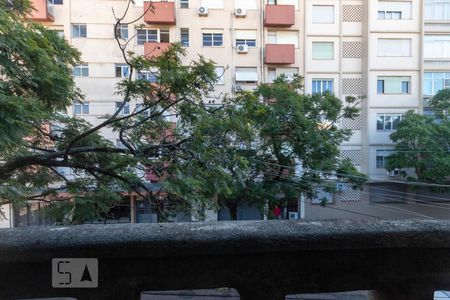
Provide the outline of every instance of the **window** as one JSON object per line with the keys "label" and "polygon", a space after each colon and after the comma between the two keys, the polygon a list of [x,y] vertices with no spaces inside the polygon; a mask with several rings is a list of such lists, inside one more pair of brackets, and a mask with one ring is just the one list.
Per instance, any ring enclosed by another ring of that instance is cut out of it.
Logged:
{"label": "window", "polygon": [[216,47],[223,46],[223,34],[221,33],[203,33],[203,46],[212,46]]}
{"label": "window", "polygon": [[378,57],[407,57],[411,56],[411,39],[383,39],[379,38],[378,41]]}
{"label": "window", "polygon": [[333,87],[333,79],[313,79],[312,82],[312,94],[321,94],[325,92],[329,92],[332,93],[334,92]]}
{"label": "window", "polygon": [[334,58],[334,43],[332,42],[313,42],[312,45],[312,59],[315,60],[333,60]]}
{"label": "window", "polygon": [[[145,104],[140,103],[135,105],[137,106],[136,107],[135,112],[138,112],[146,108],[144,105]],[[144,111],[139,114],[144,117],[148,117],[149,115],[149,111],[148,109]]]}
{"label": "window", "polygon": [[429,72],[425,72],[424,75],[424,95],[434,96],[436,93],[443,89],[450,88],[450,73],[437,72],[433,73]]}
{"label": "window", "polygon": [[223,9],[224,7],[224,0],[201,0],[201,5],[199,6],[207,7],[210,9]]}
{"label": "window", "polygon": [[81,65],[75,66],[73,72],[73,76],[76,77],[88,77],[89,75],[89,69],[88,64],[83,64]]}
{"label": "window", "polygon": [[427,20],[450,20],[450,0],[426,0],[425,3],[425,8],[424,19]]}
{"label": "window", "polygon": [[[125,105],[119,113],[121,115],[129,115],[130,113],[130,106],[128,102],[126,103],[125,104]],[[119,110],[119,109],[123,103],[124,102],[116,102],[116,111]]]}
{"label": "window", "polygon": [[254,10],[258,9],[257,1],[255,0],[244,0],[246,1],[239,0],[235,0],[234,2],[234,6],[235,8],[239,8],[249,10]]}
{"label": "window", "polygon": [[142,45],[147,42],[158,42],[158,30],[156,29],[140,29],[138,30],[137,31],[137,43],[138,45]]}
{"label": "window", "polygon": [[158,80],[159,73],[157,72],[147,71],[143,70],[138,73],[138,79],[143,80],[145,80],[152,83],[156,83]]}
{"label": "window", "polygon": [[387,159],[392,153],[393,155],[394,150],[376,150],[376,167],[379,168],[385,168],[386,166]]}
{"label": "window", "polygon": [[76,115],[85,115],[89,114],[89,103],[87,102],[83,102],[85,103],[74,103],[73,106],[73,114]]}
{"label": "window", "polygon": [[424,35],[424,58],[450,58],[450,35]]}
{"label": "window", "polygon": [[223,67],[215,67],[216,77],[217,75],[217,81],[214,83],[218,85],[223,85],[225,83],[224,80],[224,76],[225,68]]}
{"label": "window", "polygon": [[410,92],[410,87],[411,77],[389,76],[379,76],[377,80],[377,93],[380,94],[409,94]]}
{"label": "window", "polygon": [[269,44],[276,44],[277,42],[277,32],[275,31],[268,31],[267,42]]}
{"label": "window", "polygon": [[64,30],[60,29],[50,29],[55,33],[56,33],[58,37],[63,38],[64,38]]}
{"label": "window", "polygon": [[86,38],[87,36],[87,25],[85,24],[72,24],[72,37],[75,38]]}
{"label": "window", "polygon": [[268,68],[268,82],[271,83],[277,78],[276,69],[274,68]]}
{"label": "window", "polygon": [[267,4],[276,5],[277,4],[277,0],[267,0]]}
{"label": "window", "polygon": [[187,28],[181,28],[181,42],[182,46],[187,47],[189,47],[189,29]]}
{"label": "window", "polygon": [[236,47],[240,45],[247,45],[249,47],[256,47],[256,40],[254,39],[236,39]]}
{"label": "window", "polygon": [[189,0],[180,0],[180,8],[189,8]]}
{"label": "window", "polygon": [[124,77],[124,78],[128,77],[129,71],[129,66],[124,64],[115,64],[115,77]]}
{"label": "window", "polygon": [[50,3],[56,5],[63,5],[63,0],[49,0]]}
{"label": "window", "polygon": [[377,131],[392,131],[397,129],[398,125],[403,118],[404,118],[404,114],[377,114]]}
{"label": "window", "polygon": [[332,5],[313,5],[312,8],[312,23],[315,24],[333,24],[334,22],[334,6]]}
{"label": "window", "polygon": [[235,70],[235,80],[236,82],[247,83],[254,83],[258,82],[258,77],[257,68],[255,67],[237,67]]}
{"label": "window", "polygon": [[411,19],[411,12],[412,2],[404,1],[405,2],[383,1],[378,1],[378,19],[391,20],[407,19]]}
{"label": "window", "polygon": [[120,149],[127,149],[127,147],[122,143],[120,139],[116,139],[116,147]]}
{"label": "window", "polygon": [[160,42],[168,43],[170,42],[170,38],[169,29],[161,29],[160,32]]}
{"label": "window", "polygon": [[118,38],[123,39],[128,39],[128,25],[124,24],[120,24],[116,30],[115,34]]}

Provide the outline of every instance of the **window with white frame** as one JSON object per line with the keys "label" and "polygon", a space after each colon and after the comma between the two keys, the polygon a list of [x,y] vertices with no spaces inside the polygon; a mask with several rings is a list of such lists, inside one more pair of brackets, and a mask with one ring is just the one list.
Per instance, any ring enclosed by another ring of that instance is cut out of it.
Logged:
{"label": "window with white frame", "polygon": [[334,58],[334,42],[312,42],[312,59],[315,60],[333,60]]}
{"label": "window with white frame", "polygon": [[312,82],[312,94],[321,94],[327,92],[333,93],[334,91],[334,84],[333,79],[313,79]]}
{"label": "window with white frame", "polygon": [[411,39],[392,39],[378,38],[378,49],[377,53],[379,57],[411,57]]}
{"label": "window with white frame", "polygon": [[159,37],[158,30],[156,29],[138,29],[137,32],[137,44],[140,45],[144,45],[144,43],[149,42],[158,42],[158,35]]}
{"label": "window with white frame", "polygon": [[267,79],[269,83],[272,83],[277,77],[277,73],[275,68],[268,68],[268,77]]}
{"label": "window with white frame", "polygon": [[315,24],[333,24],[334,22],[334,6],[332,5],[313,5],[312,8],[312,23]]}
{"label": "window with white frame", "polygon": [[[124,107],[120,110],[119,114],[122,115],[129,115],[130,113],[130,105],[127,101],[127,103],[125,103]],[[116,102],[116,111],[119,110],[123,103],[124,102]]]}
{"label": "window with white frame", "polygon": [[404,114],[385,114],[381,113],[383,114],[377,114],[377,131],[392,131],[397,129],[398,125],[403,118],[404,118]]}
{"label": "window with white frame", "polygon": [[159,42],[163,42],[168,43],[170,42],[170,33],[168,28],[162,28],[160,29],[159,38]]}
{"label": "window with white frame", "polygon": [[144,104],[143,103],[140,103],[136,104],[135,112],[143,111],[140,113],[139,114],[140,116],[147,117],[149,116],[149,111],[148,109],[144,110],[145,108]]}
{"label": "window with white frame", "polygon": [[385,168],[386,166],[387,160],[390,155],[394,153],[394,150],[376,150],[376,168]]}
{"label": "window with white frame", "polygon": [[71,28],[72,30],[72,37],[75,38],[86,38],[87,36],[87,25],[85,24],[72,24]]}
{"label": "window with white frame", "polygon": [[217,78],[217,82],[216,80],[215,84],[220,85],[221,85],[225,84],[224,77],[225,68],[220,66],[216,66],[215,69],[216,74]]}
{"label": "window with white frame", "polygon": [[189,0],[180,0],[180,8],[184,8],[185,9],[189,8]]}
{"label": "window with white frame", "polygon": [[254,10],[258,8],[257,4],[257,0],[243,0],[245,1],[239,0],[234,0],[235,4],[234,6],[235,8],[239,8],[249,10]]}
{"label": "window with white frame", "polygon": [[450,20],[450,0],[425,0],[425,6],[424,19],[427,20]]}
{"label": "window with white frame", "polygon": [[54,5],[63,5],[63,0],[49,0],[50,3]]}
{"label": "window with white frame", "polygon": [[425,72],[424,75],[424,84],[423,82],[424,90],[424,95],[431,96],[435,95],[438,92],[443,89],[445,89],[450,88],[450,73],[442,72]]}
{"label": "window with white frame", "polygon": [[73,114],[76,115],[88,115],[89,113],[89,104],[88,102],[84,102],[82,103],[74,103],[73,106]]}
{"label": "window with white frame", "polygon": [[407,19],[411,19],[411,14],[412,2],[404,1],[400,2],[388,1],[378,1],[378,19],[391,20]]}
{"label": "window with white frame", "polygon": [[155,72],[146,70],[142,70],[138,72],[137,77],[139,80],[143,80],[147,81],[151,83],[156,83],[158,80],[159,72]]}
{"label": "window with white frame", "polygon": [[450,35],[424,35],[424,57],[429,59],[434,58],[438,59],[441,58],[450,58]]}
{"label": "window with white frame", "polygon": [[410,87],[411,77],[407,76],[377,76],[377,94],[410,94]]}
{"label": "window with white frame", "polygon": [[190,42],[189,33],[189,28],[181,28],[180,31],[181,41],[181,45],[184,47],[189,47]]}
{"label": "window with white frame", "polygon": [[128,25],[126,24],[120,24],[116,29],[115,34],[118,38],[126,40],[127,38],[128,40]]}
{"label": "window with white frame", "polygon": [[278,77],[282,75],[284,75],[285,76],[287,80],[291,81],[294,77],[295,74],[298,74],[298,68],[276,68],[276,76]]}
{"label": "window with white frame", "polygon": [[251,48],[257,47],[256,46],[256,39],[236,39],[236,44],[235,42],[236,47],[240,45],[246,45]]}
{"label": "window with white frame", "polygon": [[223,9],[224,7],[224,0],[201,0],[201,6],[206,7],[210,9]]}
{"label": "window with white frame", "polygon": [[125,64],[115,64],[115,77],[121,77],[125,78],[128,77],[129,73],[129,66]]}
{"label": "window with white frame", "polygon": [[223,46],[223,33],[214,32],[209,33],[207,32],[203,32],[202,36],[203,46],[212,47],[219,47]]}
{"label": "window with white frame", "polygon": [[74,65],[73,73],[74,77],[88,77],[89,75],[89,68],[88,64],[83,64],[75,66]]}
{"label": "window with white frame", "polygon": [[258,75],[257,68],[255,67],[237,67],[235,70],[235,79],[236,83],[257,83],[258,81]]}

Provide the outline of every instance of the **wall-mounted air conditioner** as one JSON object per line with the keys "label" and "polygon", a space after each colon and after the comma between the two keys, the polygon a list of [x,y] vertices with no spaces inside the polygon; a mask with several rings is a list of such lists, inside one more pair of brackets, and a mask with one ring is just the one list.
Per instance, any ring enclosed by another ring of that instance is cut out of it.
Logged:
{"label": "wall-mounted air conditioner", "polygon": [[240,53],[247,53],[248,51],[248,46],[246,45],[238,45],[237,48],[237,52]]}
{"label": "wall-mounted air conditioner", "polygon": [[207,16],[209,11],[208,12],[208,8],[203,6],[201,7],[199,7],[198,10],[198,15],[203,16]]}
{"label": "wall-mounted air conditioner", "polygon": [[241,85],[237,84],[235,84],[233,88],[234,92],[239,92],[243,90]]}
{"label": "wall-mounted air conditioner", "polygon": [[299,216],[298,212],[289,212],[288,214],[289,220],[298,220],[299,218]]}
{"label": "wall-mounted air conditioner", "polygon": [[245,17],[246,15],[246,10],[241,8],[237,8],[235,11],[235,16],[238,17]]}

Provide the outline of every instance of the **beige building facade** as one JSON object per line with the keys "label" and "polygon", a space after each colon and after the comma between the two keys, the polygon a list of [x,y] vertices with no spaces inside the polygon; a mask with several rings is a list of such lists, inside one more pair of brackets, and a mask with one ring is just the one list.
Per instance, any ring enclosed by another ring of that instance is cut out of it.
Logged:
{"label": "beige building facade", "polygon": [[[150,12],[136,24],[123,27],[120,31],[123,40],[133,39],[129,44],[129,50],[144,55],[155,55],[173,42],[181,42],[188,54],[183,60],[187,64],[201,55],[216,62],[218,74],[223,75],[205,101],[216,105],[224,95],[233,96],[237,91],[253,89],[259,83],[270,82],[280,74],[298,74],[304,77],[304,92],[309,94],[330,91],[343,100],[346,96],[362,96],[361,116],[354,120],[342,120],[340,127],[352,130],[353,134],[350,140],[341,145],[341,157],[350,158],[356,167],[370,176],[373,182],[399,180],[397,172],[388,174],[384,168],[385,158],[392,153],[393,145],[389,138],[404,114],[409,110],[432,114],[425,101],[442,88],[450,87],[450,0],[398,0],[392,1],[370,0],[175,0],[166,2],[153,1],[154,13]],[[114,12],[119,16],[125,9],[128,0],[33,0],[37,9],[34,19],[57,31],[82,53],[82,64],[74,69],[77,84],[85,95],[85,103],[68,107],[68,114],[79,115],[95,125],[105,113],[113,114],[121,97],[115,94],[115,85],[128,73],[114,36]],[[130,21],[144,13],[147,1],[135,0],[125,20]],[[367,199],[363,192],[346,189],[338,201],[357,201]],[[131,113],[139,103],[133,100],[121,113]],[[120,146],[116,137],[111,131],[103,131],[106,137]],[[149,74],[141,74],[151,80]]]}

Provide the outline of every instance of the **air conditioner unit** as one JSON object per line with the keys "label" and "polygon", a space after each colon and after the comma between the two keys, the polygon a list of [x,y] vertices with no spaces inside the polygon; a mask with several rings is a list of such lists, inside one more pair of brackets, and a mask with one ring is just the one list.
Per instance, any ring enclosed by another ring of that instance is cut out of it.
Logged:
{"label": "air conditioner unit", "polygon": [[246,15],[246,10],[241,8],[237,8],[235,11],[235,16],[238,17],[245,17]]}
{"label": "air conditioner unit", "polygon": [[396,169],[393,170],[388,172],[388,174],[387,172],[388,176],[393,177],[399,176],[400,174],[400,170],[396,168]]}
{"label": "air conditioner unit", "polygon": [[248,51],[248,46],[246,45],[238,45],[237,48],[237,52],[240,53],[247,53]]}
{"label": "air conditioner unit", "polygon": [[241,85],[236,84],[235,86],[234,84],[234,92],[239,92],[243,90]]}
{"label": "air conditioner unit", "polygon": [[299,218],[299,216],[298,212],[289,212],[288,214],[289,220],[298,220]]}
{"label": "air conditioner unit", "polygon": [[203,16],[207,16],[208,14],[208,8],[203,6],[201,7],[199,7],[198,10],[198,15]]}

